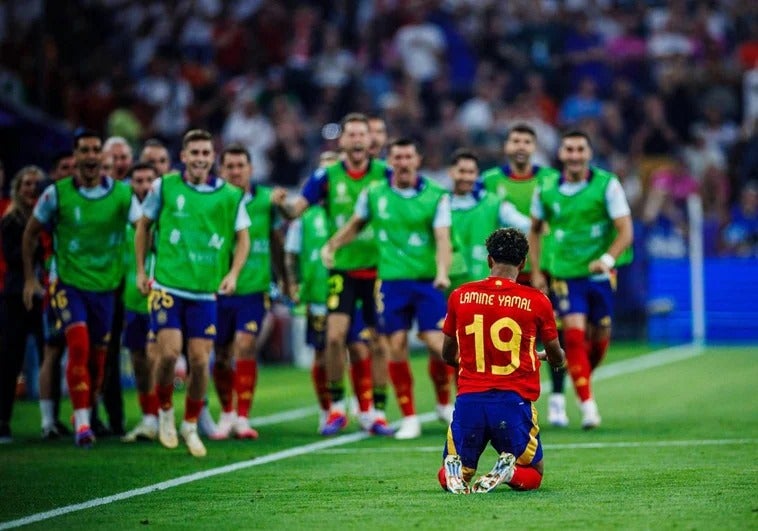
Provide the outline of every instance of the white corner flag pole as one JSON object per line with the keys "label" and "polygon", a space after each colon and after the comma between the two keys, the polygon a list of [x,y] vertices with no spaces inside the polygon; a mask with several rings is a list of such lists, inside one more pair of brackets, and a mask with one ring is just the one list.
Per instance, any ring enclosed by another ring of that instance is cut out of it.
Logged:
{"label": "white corner flag pole", "polygon": [[692,309],[692,340],[695,345],[701,346],[705,343],[706,335],[705,289],[704,270],[703,227],[703,214],[702,201],[699,195],[693,194],[687,197],[687,206],[689,222],[689,250],[690,272],[690,286]]}

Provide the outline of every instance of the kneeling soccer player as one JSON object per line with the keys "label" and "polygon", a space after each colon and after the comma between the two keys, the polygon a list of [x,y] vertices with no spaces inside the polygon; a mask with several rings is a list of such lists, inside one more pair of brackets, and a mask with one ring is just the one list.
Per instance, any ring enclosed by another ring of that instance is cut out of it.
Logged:
{"label": "kneeling soccer player", "polygon": [[[527,238],[515,228],[495,230],[486,241],[490,276],[483,280],[464,284],[452,292],[448,301],[448,311],[443,330],[445,337],[442,356],[448,364],[459,367],[458,390],[454,413],[443,452],[443,465],[437,474],[441,485],[446,490],[456,494],[487,493],[503,482],[517,490],[533,490],[540,486],[543,473],[542,450],[534,402],[540,395],[539,367],[543,358],[556,368],[565,364],[565,355],[559,343],[551,304],[548,298],[536,289],[518,284],[516,279],[525,262],[528,250]],[[489,441],[499,456],[492,470],[470,485],[476,471],[479,459]],[[536,352],[535,345],[539,339],[545,346],[545,352]]]}

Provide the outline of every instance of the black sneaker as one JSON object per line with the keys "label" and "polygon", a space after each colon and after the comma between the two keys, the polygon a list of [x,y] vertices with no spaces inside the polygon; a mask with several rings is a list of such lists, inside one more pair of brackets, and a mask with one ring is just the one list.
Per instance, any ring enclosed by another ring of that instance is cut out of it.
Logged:
{"label": "black sneaker", "polygon": [[57,440],[62,435],[54,424],[51,428],[43,428],[42,430],[41,439],[44,441]]}
{"label": "black sneaker", "polygon": [[92,422],[90,427],[92,431],[97,438],[104,438],[113,434],[108,427],[104,423],[98,419],[92,420]]}
{"label": "black sneaker", "polygon": [[55,420],[54,427],[57,432],[60,436],[68,436],[72,434],[72,432],[64,423],[59,420]]}

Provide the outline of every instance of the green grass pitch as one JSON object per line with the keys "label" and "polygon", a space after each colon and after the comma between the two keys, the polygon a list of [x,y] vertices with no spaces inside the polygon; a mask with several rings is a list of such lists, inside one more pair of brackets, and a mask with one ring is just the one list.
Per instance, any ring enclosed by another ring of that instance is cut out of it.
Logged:
{"label": "green grass pitch", "polygon": [[[262,367],[252,415],[265,419],[280,412],[296,410],[291,419],[261,425],[258,441],[206,441],[209,457],[197,461],[182,446],[170,452],[156,443],[125,445],[114,439],[99,440],[93,450],[77,450],[69,439],[41,443],[37,403],[18,402],[13,416],[14,443],[0,447],[0,528],[18,519],[146,487],[142,492],[25,525],[30,529],[584,529],[758,529],[758,364],[755,347],[708,347],[701,355],[689,356],[686,348],[680,360],[644,368],[634,364],[656,348],[643,345],[615,344],[594,387],[604,424],[593,432],[582,432],[569,382],[567,394],[572,425],[564,430],[542,425],[546,473],[539,491],[515,493],[503,485],[487,495],[454,496],[441,491],[436,479],[446,427],[434,419],[424,424],[424,436],[412,442],[357,436],[357,422],[352,419],[343,436],[326,440],[316,434],[315,401],[308,371],[285,367]],[[424,355],[414,355],[415,388],[420,414],[433,410],[433,397]],[[136,397],[130,392],[125,397],[131,427],[138,419]],[[178,484],[154,485],[214,469],[217,474]],[[495,451],[488,448],[480,463],[480,472],[486,472],[495,461]],[[392,421],[399,415],[393,401],[388,412]],[[224,474],[216,468],[244,464]],[[541,415],[547,406],[544,397],[537,405]],[[645,359],[665,359],[666,352]],[[211,406],[216,417],[219,408],[214,399]],[[182,395],[175,397],[181,413]]]}

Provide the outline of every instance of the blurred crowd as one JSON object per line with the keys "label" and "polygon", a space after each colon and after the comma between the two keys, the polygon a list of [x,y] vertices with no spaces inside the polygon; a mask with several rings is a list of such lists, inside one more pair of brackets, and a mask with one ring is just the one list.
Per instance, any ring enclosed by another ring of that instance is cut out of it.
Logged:
{"label": "blurred crowd", "polygon": [[86,126],[109,136],[123,136],[136,148],[147,138],[159,137],[176,153],[182,133],[190,126],[209,129],[224,143],[243,142],[253,157],[255,180],[295,188],[315,165],[320,151],[334,146],[338,118],[355,109],[384,117],[390,137],[400,133],[418,138],[424,147],[425,174],[445,182],[447,157],[456,147],[475,147],[485,167],[501,163],[503,134],[516,122],[526,122],[539,133],[538,163],[553,163],[560,129],[576,126],[592,134],[597,164],[620,175],[650,256],[683,256],[686,252],[687,227],[685,201],[690,193],[700,193],[706,217],[706,253],[758,257],[758,7],[750,0],[703,1],[521,0],[337,0],[333,1],[221,0],[82,0],[68,2],[0,1],[1,96],[41,110],[73,127]]}

